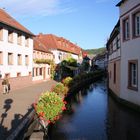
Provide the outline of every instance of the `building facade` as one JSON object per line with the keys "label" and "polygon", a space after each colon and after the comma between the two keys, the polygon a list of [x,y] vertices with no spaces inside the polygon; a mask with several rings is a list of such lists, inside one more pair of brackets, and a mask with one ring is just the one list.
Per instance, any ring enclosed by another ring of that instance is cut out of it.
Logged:
{"label": "building facade", "polygon": [[140,0],[123,0],[116,6],[119,6],[120,14],[120,23],[121,33],[120,31],[121,37],[121,81],[121,92],[120,96],[121,98],[138,105],[140,105],[140,72],[139,74],[140,68],[140,53],[139,55],[140,49]]}
{"label": "building facade", "polygon": [[48,50],[52,52],[54,56],[54,58],[53,58],[55,62],[55,64],[58,64],[64,60],[70,57],[71,57],[77,60],[80,59],[82,59],[82,52],[81,48],[69,41],[61,37],[55,36],[57,35],[47,34],[39,34],[38,36],[37,34],[37,39],[43,44],[47,46]]}
{"label": "building facade", "polygon": [[107,55],[106,51],[101,54],[99,54],[94,57],[93,56],[92,63],[93,67],[96,67],[100,69],[106,70],[108,65],[108,62]]}
{"label": "building facade", "polygon": [[[1,77],[0,81],[2,82],[2,79],[6,77],[9,78],[9,81],[11,85],[11,89],[14,89],[26,86],[32,83],[32,62],[33,38],[32,40],[33,34],[19,23],[4,11],[5,10],[0,9],[0,73]],[[2,86],[0,83],[0,90],[2,90]]]}
{"label": "building facade", "polygon": [[106,46],[107,46],[108,56],[108,73],[109,87],[119,98],[120,96],[120,86],[121,80],[120,82],[121,74],[120,76],[121,55],[121,49],[120,32],[120,21],[118,21],[118,22],[114,28],[111,34]]}
{"label": "building facade", "polygon": [[33,72],[32,77],[33,75],[33,81],[36,81],[47,80],[51,78],[51,63],[53,60],[53,53],[49,51],[48,51],[47,47],[42,44],[35,36],[34,38],[34,42],[33,57]]}

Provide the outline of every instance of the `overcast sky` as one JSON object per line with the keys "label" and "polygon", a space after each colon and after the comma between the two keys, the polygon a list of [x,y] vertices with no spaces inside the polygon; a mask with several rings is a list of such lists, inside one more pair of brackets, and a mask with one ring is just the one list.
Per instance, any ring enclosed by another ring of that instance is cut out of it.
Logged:
{"label": "overcast sky", "polygon": [[114,6],[120,1],[118,0],[0,0],[0,8],[5,8],[6,11],[18,21],[32,32],[32,33],[37,34],[41,32],[47,34],[53,34],[64,37],[65,38],[77,44],[84,49],[89,49],[103,47],[106,43],[106,41],[109,36],[119,17],[119,11],[118,7]]}

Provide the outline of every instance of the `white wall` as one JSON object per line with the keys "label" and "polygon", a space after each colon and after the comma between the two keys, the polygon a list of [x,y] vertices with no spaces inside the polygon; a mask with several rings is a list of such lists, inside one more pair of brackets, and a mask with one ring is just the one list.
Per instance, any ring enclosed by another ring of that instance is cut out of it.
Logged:
{"label": "white wall", "polygon": [[76,59],[77,61],[78,59],[78,55],[74,54],[71,54],[72,58]]}
{"label": "white wall", "polygon": [[121,56],[120,48],[115,51],[110,55],[109,56],[109,60],[111,60],[117,58]]}
{"label": "white wall", "polygon": [[[65,52],[60,50],[51,50],[51,51],[55,57],[54,62],[55,60],[55,64],[59,64],[61,61],[65,59],[65,56],[69,56],[69,55],[73,58],[77,60],[78,60],[78,55],[74,54],[70,54],[69,52]],[[62,56],[62,59],[59,59],[59,55],[61,52]]]}
{"label": "white wall", "polygon": [[[134,103],[140,105],[140,73],[138,73],[138,91],[131,90],[127,88],[128,86],[128,60],[133,60],[137,59],[138,61],[138,72],[140,72],[140,37],[138,38],[133,39],[132,36],[132,16],[131,16],[132,14],[136,9],[135,7],[132,11],[121,17],[120,21],[121,23],[121,30],[122,28],[122,19],[126,17],[127,16],[129,16],[130,20],[130,40],[128,41],[123,42],[123,40],[121,37],[121,45],[122,43],[121,52],[121,93],[120,97],[124,99]],[[129,0],[125,2],[127,3],[122,4],[122,6],[120,8],[120,15],[122,15],[128,11],[130,9],[139,3],[140,3],[140,0]],[[121,36],[123,36],[122,29],[121,31]],[[140,8],[140,5],[139,7],[136,7],[139,8]]]}
{"label": "white wall", "polygon": [[120,16],[121,16],[132,8],[139,4],[140,4],[140,0],[128,0],[120,6]]}
{"label": "white wall", "polygon": [[[3,53],[3,63],[4,64],[0,65],[0,70],[3,78],[5,74],[6,73],[10,73],[10,77],[16,77],[18,72],[22,73],[21,74],[21,76],[28,76],[30,71],[31,73],[32,71],[32,61],[33,45],[33,41],[31,38],[29,41],[29,47],[25,47],[25,38],[26,37],[22,36],[22,42],[23,42],[22,46],[17,44],[17,35],[18,34],[14,33],[14,43],[9,43],[8,40],[8,30],[4,29],[3,30],[3,38],[2,42],[0,39],[0,51],[4,52]],[[14,64],[12,65],[8,65],[8,53],[13,53],[13,60]],[[22,54],[22,65],[18,65],[17,62],[17,56],[18,54]],[[27,67],[25,64],[25,55],[28,55],[29,57],[29,64]]]}

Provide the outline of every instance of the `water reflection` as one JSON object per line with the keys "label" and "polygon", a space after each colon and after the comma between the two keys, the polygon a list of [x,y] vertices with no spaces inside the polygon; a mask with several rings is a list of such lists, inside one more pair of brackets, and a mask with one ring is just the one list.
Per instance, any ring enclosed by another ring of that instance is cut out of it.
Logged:
{"label": "water reflection", "polygon": [[111,140],[140,140],[140,113],[138,113],[123,106],[117,103],[110,97],[108,99],[108,111],[109,109],[108,116],[108,139]]}
{"label": "water reflection", "polygon": [[53,140],[108,140],[136,140],[139,138],[140,134],[139,135],[140,129],[140,114],[132,111],[128,109],[117,104],[112,98],[108,96],[105,82],[94,84],[86,88],[84,88],[76,94],[72,95],[67,98],[68,105],[67,106],[67,110],[63,115],[63,116],[56,124],[51,126],[49,130],[50,139]]}

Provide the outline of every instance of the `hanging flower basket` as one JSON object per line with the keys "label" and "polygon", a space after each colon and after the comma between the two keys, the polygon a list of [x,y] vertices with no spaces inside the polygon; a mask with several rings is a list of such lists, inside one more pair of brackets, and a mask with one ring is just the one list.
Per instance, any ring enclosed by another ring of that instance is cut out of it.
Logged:
{"label": "hanging flower basket", "polygon": [[45,126],[45,124],[47,125],[52,122],[52,123],[56,123],[54,122],[59,119],[61,114],[66,108],[65,106],[66,102],[54,92],[46,92],[42,94],[39,99],[37,103],[34,104],[34,107],[37,114],[41,121],[42,119]]}

